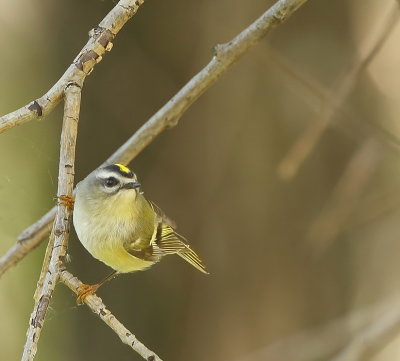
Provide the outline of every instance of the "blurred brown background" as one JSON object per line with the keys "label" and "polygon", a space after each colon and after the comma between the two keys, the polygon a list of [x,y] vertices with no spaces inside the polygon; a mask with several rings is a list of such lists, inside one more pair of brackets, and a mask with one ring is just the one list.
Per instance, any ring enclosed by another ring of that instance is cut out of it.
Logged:
{"label": "blurred brown background", "polygon": [[[178,223],[180,232],[188,237],[208,265],[211,275],[206,277],[175,257],[170,257],[146,272],[120,276],[98,292],[117,317],[164,360],[221,361],[329,360],[357,340],[369,350],[359,358],[350,352],[349,360],[368,359],[390,361],[400,358],[399,316],[393,314],[398,306],[400,231],[399,156],[400,66],[398,7],[395,0],[312,0],[253,49],[187,111],[176,128],[161,135],[131,164],[144,186],[144,192]],[[147,1],[117,37],[113,50],[85,81],[77,153],[77,182],[102,162],[210,60],[213,45],[228,41],[269,7],[274,1],[204,0]],[[17,0],[0,2],[0,113],[5,114],[42,95],[60,76],[87,40],[87,32],[98,23],[116,2],[93,0],[83,1]],[[0,250],[2,254],[14,243],[18,234],[55,204],[61,107],[45,119],[20,126],[0,136]],[[85,307],[77,307],[70,290],[58,285],[39,345],[37,360],[141,360]],[[44,244],[0,279],[1,360],[16,360],[20,358],[44,250]],[[70,242],[71,270],[84,282],[95,283],[110,271],[103,264],[93,259],[73,236]],[[386,320],[394,321],[392,327],[381,323]],[[372,330],[370,339],[364,334]]]}

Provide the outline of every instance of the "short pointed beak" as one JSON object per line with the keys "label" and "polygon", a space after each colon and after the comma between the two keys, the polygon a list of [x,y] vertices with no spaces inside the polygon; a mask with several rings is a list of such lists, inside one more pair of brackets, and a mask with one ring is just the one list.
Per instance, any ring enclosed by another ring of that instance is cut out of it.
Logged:
{"label": "short pointed beak", "polygon": [[135,189],[140,187],[142,185],[138,182],[128,182],[130,183],[126,183],[122,188],[127,189]]}

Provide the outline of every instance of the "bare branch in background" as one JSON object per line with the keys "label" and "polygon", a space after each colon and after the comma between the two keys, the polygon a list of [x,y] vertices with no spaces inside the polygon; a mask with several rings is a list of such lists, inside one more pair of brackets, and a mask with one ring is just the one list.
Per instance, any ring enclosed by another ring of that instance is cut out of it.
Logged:
{"label": "bare branch in background", "polygon": [[72,207],[60,200],[60,197],[72,197],[74,178],[75,150],[81,98],[81,84],[72,83],[67,86],[65,93],[65,101],[63,123],[61,138],[58,184],[58,194],[59,203],[57,206],[57,212],[52,232],[53,236],[48,245],[49,254],[52,253],[49,262],[45,259],[41,275],[42,282],[38,283],[35,300],[35,305],[29,323],[26,342],[22,358],[22,361],[30,361],[34,359],[37,350],[37,346],[46,315],[53,292],[57,283],[60,271],[63,266],[63,260],[66,255],[71,223],[72,215]]}
{"label": "bare branch in background", "polygon": [[342,231],[350,215],[354,210],[360,198],[372,175],[379,163],[381,153],[381,149],[375,139],[364,140],[364,143],[356,152],[348,163],[327,204],[320,214],[313,223],[307,236],[307,240],[319,251],[326,249],[334,238]]}
{"label": "bare branch in background", "polygon": [[[265,67],[265,60],[273,64],[276,69],[280,71],[282,75],[292,80],[301,85],[302,91],[300,94],[305,102],[312,98],[311,106],[315,106],[315,98],[321,101],[325,101],[331,103],[335,103],[336,101],[335,94],[331,92],[332,91],[321,84],[309,74],[305,73],[299,66],[283,55],[276,49],[271,46],[268,47],[268,52],[260,52],[260,57],[264,57],[263,61],[260,66]],[[311,97],[304,96],[304,93],[313,95]]]}
{"label": "bare branch in background", "polygon": [[[189,107],[212,85],[243,55],[275,27],[282,23],[296,11],[301,6],[308,0],[279,0],[260,17],[248,27],[227,43],[215,46],[215,53],[211,61],[197,74],[170,100],[156,113],[129,139],[113,154],[106,160],[105,164],[118,162],[128,164],[158,135],[166,129],[175,126],[180,118]],[[48,233],[48,226],[55,212],[53,208],[39,221],[43,226],[35,224],[22,233],[29,232],[29,237],[22,240],[19,247],[19,243],[7,252],[7,257],[0,258],[0,276],[10,267],[18,262],[35,247],[44,240]],[[49,220],[48,224],[44,224],[43,219]],[[33,232],[27,231],[33,229],[37,230]]]}
{"label": "bare branch in background", "polygon": [[334,357],[329,361],[366,361],[370,360],[389,343],[399,336],[400,326],[400,311],[397,303],[395,307],[391,307],[391,309],[381,314],[379,318],[351,338],[347,346],[344,348]]}
{"label": "bare branch in background", "polygon": [[400,16],[398,2],[390,7],[388,15],[384,17],[384,27],[375,38],[375,40],[370,41],[368,36],[369,44],[365,56],[360,59],[356,59],[349,70],[339,77],[338,86],[333,89],[332,93],[336,95],[336,101],[332,103],[325,98],[322,114],[312,121],[295,143],[281,162],[278,168],[278,173],[283,180],[291,180],[297,173],[302,164],[312,152],[321,137],[328,128],[337,112],[342,107],[352,90],[359,76],[368,66],[376,55],[377,55],[397,23]]}
{"label": "bare branch in background", "polygon": [[[378,304],[355,310],[344,316],[333,320],[324,325],[305,330],[275,342],[235,361],[274,361],[278,360],[291,361],[306,361],[319,360],[342,361],[367,361],[370,351],[381,349],[398,335],[400,328],[400,320],[399,297],[395,296]],[[337,355],[333,358],[329,358],[333,355]]]}
{"label": "bare branch in background", "polygon": [[[129,346],[146,360],[162,361],[160,357],[150,350],[142,343],[137,339],[135,335],[131,332],[119,321],[116,318],[106,307],[100,298],[95,295],[88,295],[84,300],[88,307],[96,314],[120,337],[121,341]],[[83,283],[66,270],[62,270],[60,276],[60,281],[77,294],[82,286]]]}
{"label": "bare branch in background", "polygon": [[[296,91],[296,88],[291,87],[290,90],[301,96],[303,101],[314,108],[318,101],[322,104],[331,104],[331,106],[338,106],[336,94],[321,84],[310,74],[301,69],[289,59],[281,54],[271,46],[266,55],[265,52],[259,52],[259,57],[264,58],[264,61],[259,63],[264,67],[266,61],[273,64],[282,75],[291,80],[294,80],[300,87],[300,91]],[[353,112],[350,106],[343,104],[337,108],[336,116],[340,116],[341,122],[335,122],[334,124],[337,129],[346,132],[346,135],[358,140],[363,140],[366,136],[375,138],[380,141],[389,149],[398,153],[400,152],[400,138],[395,134],[387,130],[379,124],[371,122],[364,118],[362,119]],[[355,133],[349,131],[348,122],[353,122],[366,131]]]}
{"label": "bare branch in background", "polygon": [[348,223],[345,229],[356,229],[371,223],[388,214],[394,212],[400,208],[400,190],[398,185],[390,190],[386,189],[366,197],[358,203],[357,208],[352,218],[348,220]]}
{"label": "bare branch in background", "polygon": [[32,120],[48,115],[63,98],[64,91],[69,82],[83,83],[87,75],[91,73],[95,64],[101,61],[106,51],[110,51],[112,47],[112,42],[115,36],[123,26],[137,11],[140,5],[144,4],[144,0],[121,0],[107,15],[100,23],[98,27],[94,29],[89,33],[90,39],[63,75],[46,94],[17,110],[0,117],[0,133]]}

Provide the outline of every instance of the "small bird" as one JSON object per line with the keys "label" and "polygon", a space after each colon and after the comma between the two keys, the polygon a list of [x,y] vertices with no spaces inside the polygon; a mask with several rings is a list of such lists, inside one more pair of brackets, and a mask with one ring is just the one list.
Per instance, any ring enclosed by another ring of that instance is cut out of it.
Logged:
{"label": "small bird", "polygon": [[112,273],[96,285],[83,285],[78,296],[77,302],[82,303],[86,296],[93,293],[103,284],[117,274],[137,271],[146,269],[159,261],[166,255],[177,254],[197,269],[204,273],[208,273],[204,264],[194,250],[190,247],[185,238],[176,232],[168,219],[156,205],[146,199],[140,189],[141,184],[137,180],[136,175],[126,166],[119,164],[114,164],[98,168],[77,184],[73,216],[74,227],[80,241],[92,256],[114,269]]}

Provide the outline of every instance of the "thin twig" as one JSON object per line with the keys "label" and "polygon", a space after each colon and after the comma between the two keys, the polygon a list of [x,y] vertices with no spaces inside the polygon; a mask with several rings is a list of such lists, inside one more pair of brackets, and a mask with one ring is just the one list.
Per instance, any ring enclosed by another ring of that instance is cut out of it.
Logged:
{"label": "thin twig", "polygon": [[325,100],[323,112],[317,118],[313,120],[291,148],[281,162],[278,168],[278,173],[283,180],[291,180],[297,173],[300,167],[312,152],[319,140],[330,125],[339,109],[342,107],[355,85],[356,81],[362,72],[366,69],[385,43],[398,21],[400,15],[398,3],[392,5],[385,19],[383,28],[374,41],[370,42],[370,37],[368,37],[369,46],[365,55],[360,59],[356,59],[348,70],[341,76],[337,87],[331,92],[336,95],[336,101],[332,102]]}
{"label": "thin twig", "polygon": [[[70,222],[72,215],[72,210],[70,206],[59,200],[55,222],[53,228],[53,236],[48,246],[52,256],[48,262],[45,258],[44,267],[41,274],[41,280],[38,284],[35,300],[35,306],[30,319],[26,342],[21,361],[30,361],[34,359],[37,350],[37,346],[49,304],[59,276],[59,273],[63,265],[63,259],[66,254],[70,228]],[[65,99],[63,123],[61,138],[58,186],[58,197],[64,196],[72,198],[74,178],[75,149],[79,116],[81,96],[81,84],[72,83],[67,86],[65,93]]]}
{"label": "thin twig", "polygon": [[15,111],[0,117],[0,133],[29,121],[35,119],[48,115],[62,99],[64,90],[68,83],[72,81],[79,83],[83,82],[86,76],[90,74],[93,69],[95,64],[101,61],[106,51],[110,51],[112,47],[112,42],[115,36],[123,26],[137,11],[140,5],[144,4],[144,0],[121,0],[107,15],[100,23],[98,27],[92,30],[89,34],[90,38],[73,62],[62,76],[46,94]]}
{"label": "thin twig", "polygon": [[[125,164],[129,163],[165,129],[175,126],[186,110],[212,85],[247,51],[265,36],[268,32],[291,16],[303,4],[308,0],[280,0],[248,27],[236,36],[233,40],[215,47],[215,53],[211,61],[196,75],[170,100],[156,113],[130,138],[114,153],[108,158],[104,164],[119,162]],[[21,240],[7,253],[7,257],[0,258],[0,276],[10,267],[20,261],[48,235],[48,231],[36,223],[22,233],[29,235]],[[51,220],[55,213],[54,208],[39,220],[43,225],[43,219]]]}
{"label": "thin twig", "polygon": [[[118,335],[122,342],[126,344],[139,354],[146,360],[161,361],[161,358],[139,341],[134,334],[125,327],[106,307],[100,298],[95,295],[88,295],[84,300],[88,307],[96,314]],[[62,282],[74,292],[78,294],[80,288],[82,287],[83,283],[66,270],[63,270],[60,274],[60,281]]]}

